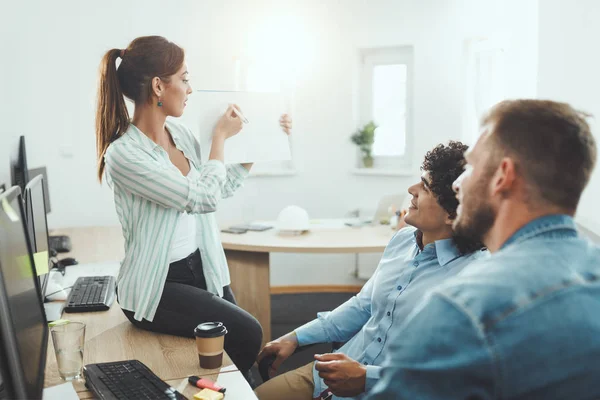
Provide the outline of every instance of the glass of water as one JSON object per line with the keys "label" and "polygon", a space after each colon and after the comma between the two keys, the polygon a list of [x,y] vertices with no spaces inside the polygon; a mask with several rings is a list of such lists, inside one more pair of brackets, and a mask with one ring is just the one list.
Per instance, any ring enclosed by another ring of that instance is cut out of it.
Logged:
{"label": "glass of water", "polygon": [[51,334],[58,366],[59,374],[63,380],[68,381],[81,378],[83,370],[83,357],[85,334],[85,324],[80,322],[70,322],[55,326],[50,329]]}

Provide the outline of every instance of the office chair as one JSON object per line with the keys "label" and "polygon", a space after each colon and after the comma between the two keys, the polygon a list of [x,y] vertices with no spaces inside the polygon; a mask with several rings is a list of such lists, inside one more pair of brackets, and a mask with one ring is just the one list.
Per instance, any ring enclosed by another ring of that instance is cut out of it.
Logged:
{"label": "office chair", "polygon": [[[270,355],[263,358],[258,364],[258,369],[263,382],[267,382],[270,378],[268,372],[276,358],[276,355]],[[318,344],[312,344],[304,346],[299,346],[290,357],[293,357],[295,354],[306,351],[316,346]],[[342,347],[345,343],[339,342],[332,343],[332,348],[331,353],[338,349]]]}

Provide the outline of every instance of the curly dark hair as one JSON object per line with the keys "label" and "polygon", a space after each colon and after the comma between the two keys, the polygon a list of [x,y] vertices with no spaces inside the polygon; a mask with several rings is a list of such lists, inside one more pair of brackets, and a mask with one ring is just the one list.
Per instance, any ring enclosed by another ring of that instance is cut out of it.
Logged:
{"label": "curly dark hair", "polygon": [[[456,211],[459,204],[452,187],[453,182],[462,174],[466,162],[464,158],[464,154],[468,146],[458,141],[450,141],[448,145],[440,144],[426,154],[420,170],[429,172],[431,182],[429,185],[431,191],[436,197],[438,203],[449,215],[451,219],[456,218]],[[483,243],[474,241],[456,234],[454,234],[453,239],[456,246],[461,254],[467,254],[484,248]]]}

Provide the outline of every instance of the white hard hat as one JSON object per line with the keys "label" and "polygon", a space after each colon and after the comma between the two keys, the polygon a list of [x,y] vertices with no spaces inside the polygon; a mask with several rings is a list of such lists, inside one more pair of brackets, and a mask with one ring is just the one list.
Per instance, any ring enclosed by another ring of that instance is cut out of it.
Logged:
{"label": "white hard hat", "polygon": [[277,227],[280,232],[287,233],[301,233],[309,230],[309,217],[307,211],[295,205],[291,205],[284,208],[279,214],[277,220]]}

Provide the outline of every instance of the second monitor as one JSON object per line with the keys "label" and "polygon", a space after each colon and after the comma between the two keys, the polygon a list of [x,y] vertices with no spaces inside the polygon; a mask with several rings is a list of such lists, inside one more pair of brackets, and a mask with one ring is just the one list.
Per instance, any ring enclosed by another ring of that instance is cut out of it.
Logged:
{"label": "second monitor", "polygon": [[[48,231],[44,198],[43,176],[37,175],[26,186],[25,206],[28,217],[28,227],[32,241],[32,246],[34,250],[34,258],[36,270],[39,276],[42,289],[42,298],[45,298],[48,279],[49,260],[48,255]],[[115,299],[115,279],[111,276],[87,276],[78,278],[71,290],[67,299],[64,311],[69,312],[82,312],[107,310]],[[44,305],[46,316],[49,321],[60,319],[63,309],[63,302],[46,302]]]}
{"label": "second monitor", "polygon": [[35,177],[26,185],[24,194],[25,212],[28,232],[34,257],[35,269],[40,283],[41,297],[44,302],[44,307],[48,321],[54,321],[61,318],[63,307],[62,302],[46,302],[46,290],[48,282],[51,265],[49,254],[48,227],[47,225],[44,187],[42,174]]}

